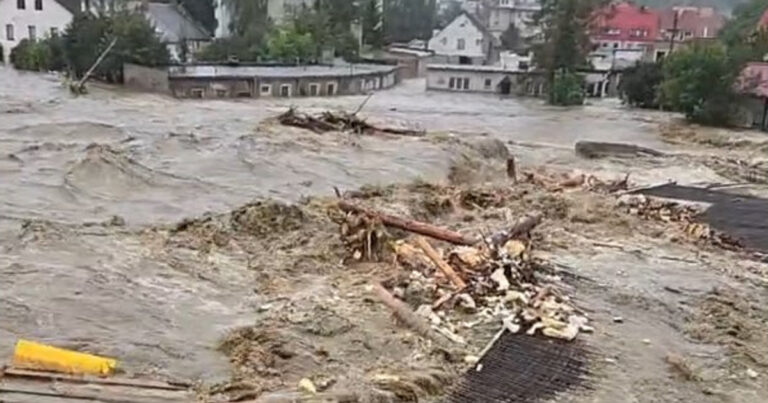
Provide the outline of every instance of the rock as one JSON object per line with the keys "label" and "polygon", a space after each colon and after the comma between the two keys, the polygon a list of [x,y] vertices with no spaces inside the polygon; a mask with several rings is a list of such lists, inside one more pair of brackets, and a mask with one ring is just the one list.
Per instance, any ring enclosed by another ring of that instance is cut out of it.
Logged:
{"label": "rock", "polygon": [[306,378],[302,378],[298,383],[298,387],[301,391],[312,394],[316,394],[317,393],[317,389],[314,384],[310,379]]}
{"label": "rock", "polygon": [[642,341],[644,344],[649,345],[651,344],[651,340],[649,339],[643,339]]}
{"label": "rock", "polygon": [[616,323],[623,323],[624,321],[623,317],[619,316],[615,316],[614,318],[613,316],[613,322]]}
{"label": "rock", "polygon": [[478,360],[480,359],[478,356],[472,355],[466,355],[464,358],[464,362],[468,364],[475,364],[480,361]]}
{"label": "rock", "polygon": [[461,293],[456,296],[457,301],[458,299],[459,306],[466,310],[472,312],[477,310],[477,306],[474,300],[471,296],[465,293]]}
{"label": "rock", "polygon": [[756,371],[750,368],[749,367],[746,371],[746,375],[750,378],[752,379],[756,379],[759,375]]}

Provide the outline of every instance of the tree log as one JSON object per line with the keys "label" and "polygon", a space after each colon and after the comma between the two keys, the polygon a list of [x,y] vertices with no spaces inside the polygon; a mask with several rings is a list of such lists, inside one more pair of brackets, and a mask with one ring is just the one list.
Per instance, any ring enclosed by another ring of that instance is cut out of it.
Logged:
{"label": "tree log", "polygon": [[427,223],[399,217],[378,212],[342,200],[338,202],[339,208],[345,212],[352,212],[365,214],[371,217],[376,218],[386,225],[433,238],[460,245],[471,245],[476,244],[477,240],[464,236],[457,232],[435,226]]}
{"label": "tree log", "polygon": [[420,236],[416,238],[416,243],[440,270],[442,272],[446,275],[449,280],[453,283],[457,290],[461,290],[465,288],[466,284],[462,278],[458,275],[450,265],[441,258],[437,252],[429,243],[425,238]]}
{"label": "tree log", "polygon": [[430,324],[420,317],[414,312],[403,302],[393,296],[379,283],[373,283],[373,290],[376,295],[394,314],[403,324],[423,337],[431,340],[441,346],[445,347],[450,345],[449,339],[432,330]]}
{"label": "tree log", "polygon": [[533,213],[517,221],[513,227],[507,230],[492,235],[490,242],[494,247],[499,247],[503,245],[509,240],[519,238],[527,234],[536,226],[541,222],[542,217],[542,213]]}

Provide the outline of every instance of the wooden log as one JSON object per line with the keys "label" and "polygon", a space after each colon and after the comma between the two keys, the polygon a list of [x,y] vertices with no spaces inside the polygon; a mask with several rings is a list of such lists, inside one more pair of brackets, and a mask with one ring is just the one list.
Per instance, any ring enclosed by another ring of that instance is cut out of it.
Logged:
{"label": "wooden log", "polygon": [[339,208],[345,212],[353,212],[367,215],[371,217],[376,218],[386,225],[433,238],[460,245],[474,245],[478,240],[463,236],[457,232],[439,227],[426,223],[374,211],[343,200],[338,202]]}
{"label": "wooden log", "polygon": [[516,166],[514,157],[509,157],[507,160],[507,177],[513,180],[514,183],[517,183]]}
{"label": "wooden log", "polygon": [[441,345],[448,345],[448,339],[436,332],[432,330],[431,326],[414,312],[403,302],[396,298],[390,293],[379,283],[373,283],[373,290],[381,302],[385,304],[403,324],[420,335],[433,341]]}
{"label": "wooden log", "polygon": [[538,213],[533,213],[519,220],[509,229],[493,235],[491,237],[490,244],[495,247],[499,247],[503,245],[509,240],[519,238],[527,234],[536,226],[541,222],[542,214]]}
{"label": "wooden log", "polygon": [[174,384],[160,381],[156,381],[137,379],[105,378],[89,376],[82,376],[42,371],[35,371],[22,369],[8,368],[1,371],[0,376],[5,377],[13,377],[33,379],[42,381],[59,382],[65,382],[108,385],[115,386],[121,386],[150,389],[173,390],[184,390],[192,385],[180,383]]}
{"label": "wooden log", "polygon": [[448,279],[453,283],[457,290],[461,290],[466,287],[466,283],[464,281],[447,262],[441,258],[437,252],[429,243],[425,238],[420,236],[415,239],[417,244]]}

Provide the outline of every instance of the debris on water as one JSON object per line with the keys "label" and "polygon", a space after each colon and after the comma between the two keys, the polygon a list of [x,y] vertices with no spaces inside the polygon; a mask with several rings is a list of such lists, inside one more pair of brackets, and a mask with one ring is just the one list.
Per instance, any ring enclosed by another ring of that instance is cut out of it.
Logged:
{"label": "debris on water", "polygon": [[422,130],[394,126],[377,126],[372,124],[361,118],[356,113],[337,112],[325,111],[319,114],[312,114],[301,112],[292,107],[277,117],[278,121],[284,125],[298,127],[310,130],[316,133],[322,133],[331,131],[342,132],[350,132],[358,134],[376,135],[383,134],[389,134],[409,136],[422,136],[426,133]]}

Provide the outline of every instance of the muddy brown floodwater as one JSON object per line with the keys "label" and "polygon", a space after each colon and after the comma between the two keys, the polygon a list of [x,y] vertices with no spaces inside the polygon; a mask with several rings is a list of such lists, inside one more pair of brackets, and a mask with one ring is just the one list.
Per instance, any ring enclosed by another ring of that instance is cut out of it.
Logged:
{"label": "muddy brown floodwater", "polygon": [[[673,180],[685,185],[732,182],[709,164],[667,158],[582,160],[572,152],[577,140],[629,142],[673,153],[722,154],[724,150],[706,150],[705,146],[664,142],[659,128],[678,123],[678,117],[658,112],[629,110],[613,101],[596,101],[592,105],[565,110],[549,107],[536,100],[506,99],[483,95],[424,92],[424,81],[408,81],[391,90],[376,93],[363,111],[370,119],[408,121],[429,131],[424,138],[360,136],[336,133],[322,135],[277,125],[269,119],[293,105],[306,110],[355,109],[364,97],[191,101],[93,86],[89,95],[74,99],[55,76],[23,73],[0,67],[0,361],[8,359],[15,340],[22,337],[120,358],[128,372],[216,382],[230,377],[231,365],[217,347],[226,331],[257,322],[268,300],[248,252],[204,253],[195,248],[169,250],[161,229],[206,214],[227,213],[260,197],[295,203],[306,196],[332,195],[334,186],[344,190],[369,185],[423,181],[442,182],[464,155],[461,143],[501,139],[523,165],[587,171],[610,178],[628,172],[639,186]],[[740,279],[713,269],[729,263],[714,251],[705,264],[690,259],[700,253],[689,247],[669,244],[662,238],[623,232],[627,245],[592,246],[584,234],[570,238],[570,246],[550,250],[552,260],[591,280],[575,295],[584,300],[599,328],[594,341],[605,349],[597,370],[605,380],[593,384],[594,396],[572,396],[571,401],[694,401],[719,401],[758,402],[765,391],[752,383],[766,380],[764,362],[751,363],[760,378],[747,377],[736,387],[717,383],[718,390],[678,384],[663,358],[670,352],[698,358],[708,377],[726,376],[711,368],[723,353],[721,340],[703,337],[694,341],[684,333],[683,319],[717,286],[741,287]],[[765,279],[754,274],[744,289],[766,301]],[[308,284],[302,295],[314,298],[330,291]],[[591,234],[601,239],[612,237],[609,226]],[[621,326],[613,323],[613,316],[625,317]],[[743,365],[734,370],[743,377]]]}

